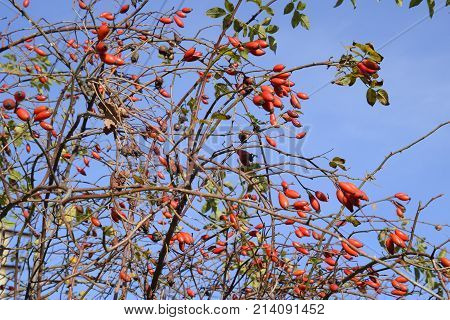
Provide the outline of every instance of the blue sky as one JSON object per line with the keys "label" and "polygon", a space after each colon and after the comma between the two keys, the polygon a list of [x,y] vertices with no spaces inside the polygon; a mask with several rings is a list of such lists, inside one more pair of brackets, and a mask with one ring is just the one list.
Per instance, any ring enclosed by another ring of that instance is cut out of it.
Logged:
{"label": "blue sky", "polygon": [[[432,19],[428,19],[428,11],[425,5],[412,9],[397,7],[394,0],[381,2],[373,1],[358,1],[358,7],[355,11],[348,0],[340,8],[333,8],[334,1],[309,1],[306,10],[311,22],[311,30],[307,31],[299,28],[292,32],[288,16],[278,15],[273,21],[281,27],[276,39],[279,44],[276,56],[266,55],[259,60],[269,66],[278,63],[283,63],[290,67],[327,59],[331,56],[338,57],[344,52],[344,47],[355,41],[363,43],[370,41],[385,57],[380,74],[385,81],[385,89],[389,92],[391,104],[388,108],[378,104],[371,108],[365,101],[365,86],[358,84],[350,88],[330,85],[320,89],[333,78],[335,72],[321,69],[309,69],[294,77],[294,82],[307,92],[314,92],[319,89],[305,105],[303,123],[311,128],[310,134],[303,147],[304,155],[313,155],[334,148],[333,154],[346,158],[352,175],[360,177],[377,167],[387,154],[404,146],[423,135],[439,124],[450,119],[450,103],[447,96],[450,89],[450,65],[448,61],[450,50],[450,33],[445,31],[450,29],[449,8],[440,9]],[[450,171],[448,167],[450,129],[448,125],[426,140],[390,160],[374,182],[365,187],[372,199],[385,197],[400,191],[407,192],[413,199],[408,207],[411,215],[419,200],[426,201],[437,194],[450,192]],[[425,220],[448,224],[450,220],[447,213],[450,208],[449,198],[447,194],[428,208]],[[185,1],[185,5],[192,5],[201,22],[204,11],[211,7],[222,5],[222,1]],[[426,228],[422,231],[436,240],[446,240],[449,236],[448,228],[437,234],[432,228]],[[387,214],[394,214],[393,209],[388,209]],[[436,8],[440,8],[444,2],[440,1]],[[196,10],[201,5],[204,10]],[[277,7],[279,13],[283,7]]]}
{"label": "blue sky", "polygon": [[[289,67],[340,56],[344,51],[344,47],[354,41],[363,43],[369,41],[377,48],[386,45],[380,52],[385,56],[380,75],[385,81],[385,88],[390,93],[391,106],[385,107],[378,104],[372,108],[365,102],[365,89],[360,83],[350,88],[330,85],[321,88],[333,78],[334,70],[310,69],[294,76],[294,81],[306,92],[315,92],[306,106],[303,124],[310,126],[311,131],[303,149],[308,155],[334,148],[336,154],[348,160],[353,174],[360,175],[376,166],[387,153],[407,144],[440,123],[450,118],[450,103],[446,95],[450,87],[450,64],[448,60],[450,49],[449,17],[450,9],[445,8],[437,12],[433,19],[428,19],[426,5],[414,9],[398,8],[393,0],[380,2],[374,1],[359,1],[356,11],[347,0],[340,8],[333,8],[334,1],[309,1],[305,12],[310,17],[311,27],[309,31],[299,28],[292,31],[289,16],[277,15],[273,21],[281,27],[276,37],[279,44],[276,56],[268,54],[257,61],[270,68],[275,62],[284,63]],[[413,196],[422,195],[424,199],[437,193],[448,191],[450,174],[447,166],[450,150],[448,145],[449,129],[444,128],[432,137],[403,154],[392,159],[373,187],[387,191],[406,190]],[[190,6],[196,8],[187,18],[186,35],[193,35],[197,27],[206,25],[212,21],[203,13],[209,8],[224,4],[221,0],[198,1],[190,0],[182,1],[160,0],[150,7],[163,11],[178,6]],[[42,17],[52,21],[72,19],[76,14],[59,1],[51,0],[31,1],[29,12],[34,17]],[[118,7],[111,1],[110,5],[101,6],[102,11]],[[442,198],[440,207],[445,204],[449,208],[449,201]],[[419,22],[411,31],[404,31]],[[282,12],[281,5],[275,11]]]}

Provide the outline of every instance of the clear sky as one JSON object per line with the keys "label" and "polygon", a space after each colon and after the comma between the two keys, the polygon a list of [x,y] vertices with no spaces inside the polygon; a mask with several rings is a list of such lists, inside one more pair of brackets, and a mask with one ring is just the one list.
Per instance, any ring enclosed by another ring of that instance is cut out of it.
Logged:
{"label": "clear sky", "polygon": [[[258,60],[262,65],[269,67],[278,62],[290,67],[339,56],[345,52],[344,47],[354,41],[363,43],[370,41],[385,57],[380,74],[385,81],[385,87],[390,96],[391,106],[385,107],[378,104],[372,108],[365,102],[365,89],[360,83],[350,88],[326,85],[334,77],[334,70],[313,69],[307,70],[293,78],[304,92],[314,93],[306,106],[303,123],[310,127],[311,132],[304,145],[304,153],[311,155],[334,148],[334,154],[346,158],[354,175],[360,176],[377,165],[387,153],[405,145],[422,135],[440,123],[450,119],[450,103],[447,95],[450,90],[450,65],[449,61],[450,47],[450,11],[448,7],[437,11],[433,19],[429,19],[426,4],[413,9],[396,7],[394,0],[383,1],[367,0],[358,2],[358,7],[355,11],[348,0],[340,8],[333,8],[334,1],[307,1],[306,13],[311,20],[311,30],[307,31],[299,27],[292,32],[289,16],[277,15],[272,21],[281,27],[277,34],[278,48],[276,56],[270,53]],[[449,128],[444,128],[429,139],[391,160],[372,187],[373,191],[392,192],[402,190],[409,193],[415,200],[424,199],[449,190],[450,171],[448,167],[450,152],[449,143]],[[193,35],[199,26],[205,26],[212,21],[203,14],[207,9],[216,6],[223,6],[223,0],[195,1],[157,0],[150,7],[163,12],[173,7],[190,6],[195,8],[186,21],[185,35]],[[57,0],[33,0],[28,11],[34,17],[42,17],[54,22],[76,17],[75,12],[67,7],[67,3]],[[436,207],[443,214],[450,208],[448,197],[440,200],[440,205]],[[116,1],[107,1],[105,6],[98,6],[99,10],[115,10],[118,6]],[[1,11],[8,10],[6,1],[0,1]],[[443,1],[437,1],[436,9],[442,7]],[[275,11],[282,12],[281,5]],[[120,0],[118,4],[129,2]],[[5,13],[11,18],[11,12]]]}
{"label": "clear sky", "polygon": [[[314,93],[305,105],[304,125],[309,126],[310,132],[303,146],[303,154],[314,155],[334,148],[333,155],[345,158],[351,175],[362,177],[365,173],[373,170],[389,152],[399,149],[421,136],[442,122],[450,120],[450,104],[448,96],[450,91],[450,7],[437,11],[433,19],[428,19],[428,11],[425,4],[415,9],[398,8],[393,0],[378,1],[372,0],[359,0],[358,7],[355,11],[348,0],[339,8],[333,8],[334,0],[323,1],[306,1],[308,5],[305,12],[311,20],[311,30],[297,29],[292,31],[288,16],[277,15],[273,22],[281,27],[277,35],[278,49],[276,56],[269,54],[258,59],[260,64],[270,67],[277,63],[282,63],[290,67],[327,59],[332,56],[338,57],[345,52],[344,47],[355,41],[363,43],[370,41],[385,56],[380,74],[385,81],[385,89],[389,92],[391,105],[370,107],[365,100],[365,87],[359,84],[349,88],[326,85],[334,77],[334,72],[321,69],[311,69],[294,76],[294,80],[302,91]],[[440,193],[450,193],[449,147],[450,127],[445,127],[428,139],[390,160],[383,171],[377,175],[377,179],[365,188],[373,200],[402,191],[408,193],[413,199],[409,208],[415,208],[419,200],[426,201]],[[186,0],[153,1],[152,8],[164,10],[184,5],[195,9],[186,21],[186,35],[193,35],[198,28],[212,23],[203,13],[209,8],[223,5],[223,0]],[[44,17],[51,21],[73,20],[76,14],[65,6],[71,1],[50,0],[32,0],[29,10],[33,17]],[[424,220],[449,224],[450,195],[446,194],[426,211]],[[439,234],[433,233],[433,238],[440,242],[449,237],[448,227]],[[6,9],[4,0],[0,0],[0,12]],[[436,9],[440,8],[445,1],[437,1]],[[275,11],[282,12],[281,5]],[[117,3],[109,9],[118,8]],[[394,208],[387,214],[394,214]]]}
{"label": "clear sky", "polygon": [[[450,11],[448,7],[437,11],[433,19],[429,19],[426,3],[414,9],[397,7],[394,0],[376,1],[358,1],[358,7],[355,11],[348,0],[340,8],[333,8],[334,1],[306,1],[308,5],[305,12],[311,20],[311,31],[298,28],[292,31],[288,17],[278,15],[273,21],[281,27],[277,34],[278,48],[276,56],[266,55],[259,60],[269,66],[280,62],[290,67],[327,59],[331,56],[338,57],[344,52],[344,47],[355,41],[362,43],[370,41],[385,57],[380,74],[385,81],[385,89],[389,92],[391,104],[388,108],[377,104],[371,108],[365,101],[365,86],[358,84],[352,87],[324,86],[334,77],[334,71],[310,69],[294,77],[294,82],[307,92],[315,92],[305,106],[304,124],[310,128],[310,134],[303,147],[304,155],[313,155],[334,148],[333,154],[345,158],[352,174],[360,177],[377,167],[387,154],[404,146],[423,135],[442,122],[450,120],[450,103],[448,97],[450,90]],[[450,194],[449,145],[450,127],[445,127],[423,142],[391,159],[375,181],[366,187],[373,200],[402,191],[407,192],[413,199],[409,208],[415,208],[419,200],[426,201],[439,193],[447,194],[428,209],[425,220],[449,224]],[[205,24],[204,11],[215,6],[223,6],[223,0],[205,1],[191,1],[182,2],[195,8],[195,27]],[[439,234],[428,229],[422,231],[444,240],[449,237],[448,228]],[[164,8],[168,9],[180,2],[168,0]],[[441,8],[445,1],[437,1],[436,8]],[[275,10],[282,13],[281,6]]]}

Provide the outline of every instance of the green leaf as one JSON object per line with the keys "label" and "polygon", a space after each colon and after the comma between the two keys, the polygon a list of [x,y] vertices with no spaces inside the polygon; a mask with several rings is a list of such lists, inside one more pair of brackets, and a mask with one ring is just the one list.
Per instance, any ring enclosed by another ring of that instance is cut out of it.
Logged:
{"label": "green leaf", "polygon": [[351,0],[351,1],[353,5],[354,9],[356,9],[356,0]]}
{"label": "green leaf", "polygon": [[16,181],[20,181],[22,179],[22,175],[17,171],[13,169],[13,170],[10,171],[9,179],[10,178],[12,180]]}
{"label": "green leaf", "polygon": [[11,61],[16,62],[17,60],[16,56],[13,54],[8,53],[8,54],[3,55],[3,57]]}
{"label": "green leaf", "polygon": [[262,0],[247,0],[247,2],[252,2],[256,4],[257,4],[260,8],[262,4]]}
{"label": "green leaf", "polygon": [[0,223],[0,229],[4,229],[2,230],[9,229],[14,229],[14,228],[16,224],[16,222],[5,219],[3,219]]}
{"label": "green leaf", "polygon": [[346,218],[346,221],[349,222],[355,227],[359,226],[362,223],[355,218],[356,217],[350,216]]}
{"label": "green leaf", "polygon": [[212,119],[221,120],[228,120],[232,118],[230,117],[232,116],[228,115],[222,113],[216,112],[211,116]]}
{"label": "green leaf", "polygon": [[207,125],[210,125],[212,122],[212,120],[205,120],[201,119],[203,120],[199,120],[199,123]]}
{"label": "green leaf", "polygon": [[265,28],[263,26],[259,26],[258,31],[258,37],[261,39],[266,39],[266,37],[267,37]]}
{"label": "green leaf", "polygon": [[248,51],[246,50],[242,50],[244,51],[239,51],[239,55],[240,54],[242,58],[247,59],[248,59]]}
{"label": "green leaf", "polygon": [[418,267],[414,267],[415,281],[419,281],[420,279],[420,269]]}
{"label": "green leaf", "polygon": [[247,24],[244,23],[242,24],[243,28],[243,37],[246,37],[248,32],[248,28]]}
{"label": "green leaf", "polygon": [[92,211],[89,206],[88,208],[87,206],[86,210],[82,210],[84,211],[82,212],[77,211],[76,216],[76,222],[79,223],[80,223],[89,219],[92,215]]}
{"label": "green leaf", "polygon": [[249,36],[251,41],[253,41],[255,36],[257,33],[257,27],[259,26],[255,25],[253,26],[249,26]]}
{"label": "green leaf", "polygon": [[114,227],[112,226],[105,226],[103,229],[103,231],[106,236],[110,237],[114,236],[116,232],[115,231]]}
{"label": "green leaf", "polygon": [[303,11],[306,7],[306,3],[305,3],[301,1],[297,4],[296,10]]}
{"label": "green leaf", "polygon": [[356,79],[352,74],[348,74],[333,81],[334,84],[341,86],[351,86],[355,83]]}
{"label": "green leaf", "polygon": [[4,206],[5,205],[8,203],[8,199],[5,194],[0,194],[0,205]]}
{"label": "green leaf", "polygon": [[419,5],[423,0],[411,0],[409,6],[409,8],[412,8]]}
{"label": "green leaf", "polygon": [[69,223],[73,221],[76,217],[77,213],[77,210],[75,205],[73,205],[65,210],[64,214],[64,218],[65,222]]}
{"label": "green leaf", "polygon": [[284,9],[284,13],[285,15],[288,14],[294,10],[294,3],[291,2],[287,4]]}
{"label": "green leaf", "polygon": [[358,48],[366,54],[369,55],[370,58],[376,62],[379,63],[383,60],[383,56],[381,55],[376,51],[371,43],[362,44],[354,42],[353,41],[353,46],[357,47]]}
{"label": "green leaf", "polygon": [[268,26],[270,23],[272,19],[271,17],[266,17],[263,21],[262,23],[261,21],[261,25],[266,26]]}
{"label": "green leaf", "polygon": [[235,19],[233,23],[233,29],[237,32],[239,33],[243,28],[243,22],[237,19]]}
{"label": "green leaf", "polygon": [[271,36],[268,37],[269,43],[269,47],[275,54],[277,50],[277,42],[275,38]]}
{"label": "green leaf", "polygon": [[17,138],[13,141],[13,143],[15,147],[19,147],[21,146],[23,142],[23,138],[21,137]]}
{"label": "green leaf", "polygon": [[226,11],[224,9],[217,7],[213,8],[212,8],[206,11],[206,15],[212,18],[218,18],[223,16],[226,15]]}
{"label": "green leaf", "polygon": [[139,176],[135,174],[132,176],[134,181],[138,184],[144,184],[144,179],[143,181],[142,177]]}
{"label": "green leaf", "polygon": [[426,282],[428,286],[428,287],[433,288],[434,286],[434,278],[431,272],[432,271],[426,270],[425,272],[426,278]]}
{"label": "green leaf", "polygon": [[229,28],[233,22],[232,19],[232,14],[229,14],[224,17],[222,25],[223,25],[223,30],[225,30]]}
{"label": "green leaf", "polygon": [[302,27],[308,30],[310,29],[310,24],[308,16],[304,14],[301,14],[300,16],[300,20]]}
{"label": "green leaf", "polygon": [[387,235],[387,232],[385,228],[384,230],[380,231],[378,235],[378,241],[381,247],[385,248],[385,239]]}
{"label": "green leaf", "polygon": [[367,90],[366,97],[367,101],[369,105],[374,106],[377,100],[377,93],[374,89],[370,88]]}
{"label": "green leaf", "polygon": [[268,13],[266,14],[268,14],[272,16],[274,15],[274,10],[269,6],[263,6],[260,8]]}
{"label": "green leaf", "polygon": [[226,180],[223,184],[225,187],[231,190],[234,190],[235,187],[234,186],[231,182],[227,181]]}
{"label": "green leaf", "polygon": [[334,157],[329,163],[330,167],[334,168],[338,167],[345,171],[346,171],[345,164],[346,160],[342,158],[338,157]]}
{"label": "green leaf", "polygon": [[272,34],[276,33],[279,29],[279,27],[275,25],[269,25],[268,27],[267,25],[266,32]]}
{"label": "green leaf", "polygon": [[427,0],[427,3],[428,5],[430,18],[433,17],[434,13],[435,5],[435,0]]}
{"label": "green leaf", "polygon": [[14,132],[16,136],[18,136],[25,132],[26,132],[27,128],[27,125],[25,124],[21,124],[17,125],[14,129]]}
{"label": "green leaf", "polygon": [[300,24],[301,16],[301,15],[299,11],[295,11],[292,17],[291,22],[292,27],[295,28]]}
{"label": "green leaf", "polygon": [[401,7],[403,4],[403,0],[396,0],[396,4]]}
{"label": "green leaf", "polygon": [[338,7],[339,6],[343,3],[344,0],[338,0],[334,6],[334,8]]}
{"label": "green leaf", "polygon": [[387,106],[390,104],[389,101],[388,93],[384,90],[383,89],[379,89],[377,92],[377,99],[382,105]]}
{"label": "green leaf", "polygon": [[232,12],[234,11],[234,7],[233,2],[232,4],[229,0],[225,0],[225,8],[228,12]]}

